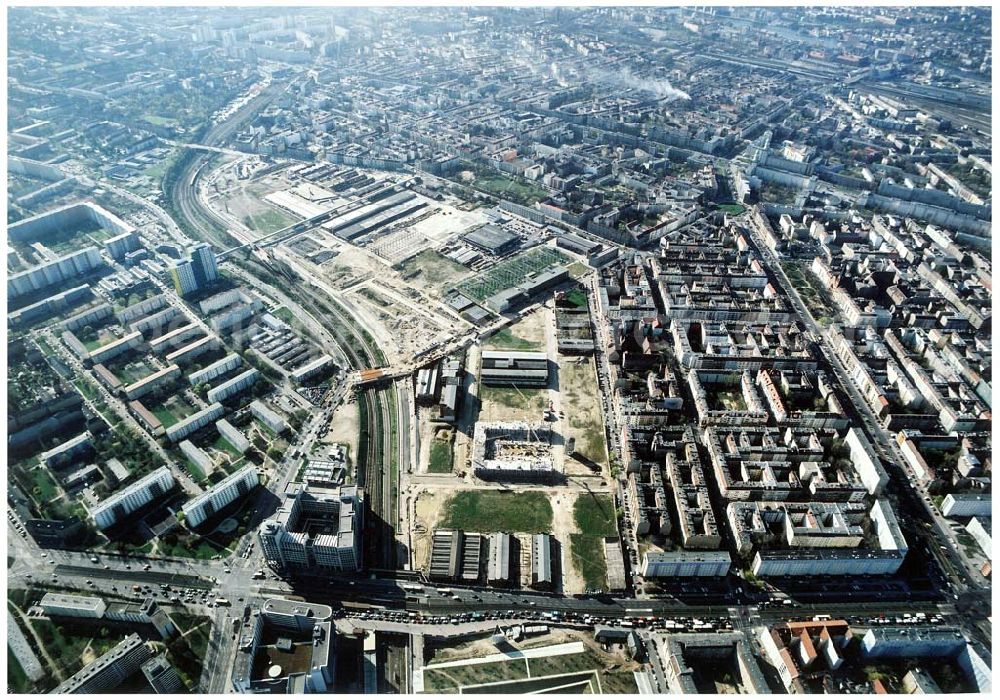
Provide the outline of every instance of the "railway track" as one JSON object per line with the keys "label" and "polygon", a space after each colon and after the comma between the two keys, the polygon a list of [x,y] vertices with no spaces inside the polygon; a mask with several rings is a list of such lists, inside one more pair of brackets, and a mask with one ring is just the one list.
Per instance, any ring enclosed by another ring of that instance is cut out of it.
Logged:
{"label": "railway track", "polygon": [[[395,412],[398,401],[395,387],[388,389],[371,386],[357,389],[361,426],[357,457],[359,461],[357,477],[358,485],[363,488],[371,517],[366,517],[365,529],[369,531],[367,548],[371,567],[395,569],[395,527],[394,468],[397,463],[395,445],[398,428]],[[341,311],[317,300],[310,291],[300,295],[300,303],[317,318],[331,318],[336,322],[327,326],[343,349],[353,369],[364,369],[380,364],[362,334]]]}
{"label": "railway track", "polygon": [[366,528],[374,537],[373,546],[369,547],[371,567],[395,569],[395,524],[393,503],[394,499],[393,489],[396,481],[393,477],[396,460],[396,393],[394,388],[370,388],[362,392],[362,407],[366,414],[365,427],[365,449],[358,452],[364,454],[364,469],[359,472],[359,482],[364,487],[373,521],[366,524]]}
{"label": "railway track", "polygon": [[[373,563],[384,568],[395,568],[395,533],[396,515],[395,490],[398,452],[395,445],[400,433],[400,405],[398,389],[394,386],[389,389],[372,387],[359,390],[358,395],[363,429],[357,457],[363,462],[358,471],[358,485],[364,488],[370,511],[373,515]],[[173,208],[202,239],[226,244],[231,237],[226,220],[199,202],[197,195],[197,181],[217,154],[197,152],[187,159],[175,178],[168,194]],[[353,369],[365,369],[385,364],[385,358],[371,339],[334,300],[321,300],[309,287],[300,287],[297,299],[316,319],[329,319],[332,323],[324,324],[341,347]],[[243,122],[280,94],[281,87],[273,84],[223,124],[217,125],[208,131],[202,141],[205,145],[214,146],[225,142]],[[251,266],[233,262],[246,269]]]}
{"label": "railway track", "polygon": [[[397,505],[394,491],[397,480],[398,453],[395,446],[400,432],[398,389],[394,386],[389,388],[372,386],[357,389],[361,423],[358,450],[359,469],[357,475],[358,485],[363,488],[371,517],[365,525],[370,543],[367,547],[370,564],[377,568],[395,569],[395,530]],[[331,319],[333,323],[325,324],[344,351],[352,369],[364,369],[384,364],[384,357],[376,357],[377,349],[373,350],[364,335],[348,315],[334,305],[318,299],[312,290],[300,288],[299,303],[316,318]]]}
{"label": "railway track", "polygon": [[[225,243],[229,237],[226,226],[222,224],[199,204],[196,193],[196,182],[202,170],[219,154],[191,151],[193,155],[187,156],[178,172],[163,182],[171,184],[165,194],[173,211],[188,224],[189,231],[198,233],[197,238],[220,244]],[[234,114],[232,118],[210,128],[201,140],[204,146],[219,146],[234,134],[242,124],[277,97],[285,89],[280,83],[272,83],[257,96]]]}

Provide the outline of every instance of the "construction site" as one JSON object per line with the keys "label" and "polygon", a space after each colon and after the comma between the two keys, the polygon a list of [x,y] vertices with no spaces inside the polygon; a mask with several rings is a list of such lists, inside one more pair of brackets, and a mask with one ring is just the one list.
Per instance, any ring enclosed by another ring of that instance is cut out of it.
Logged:
{"label": "construction site", "polygon": [[[412,178],[394,173],[367,171],[325,164],[286,163],[254,168],[239,160],[216,172],[207,190],[207,204],[252,240],[278,232],[272,239],[274,257],[294,262],[294,266],[307,271],[313,284],[333,297],[372,334],[391,364],[406,363],[422,350],[438,346],[471,329],[472,324],[443,302],[444,287],[429,275],[414,274],[414,268],[402,266],[410,258],[444,257],[434,251],[467,231],[483,226],[487,218],[477,211],[463,211],[410,188]],[[315,219],[317,224],[305,227],[302,233],[281,233],[286,226]]]}
{"label": "construction site", "polygon": [[518,422],[508,423],[488,423],[480,422],[476,424],[473,441],[472,466],[475,476],[482,479],[509,482],[555,482],[557,473],[553,461],[551,445],[552,431],[548,425]]}
{"label": "construction site", "polygon": [[[597,539],[579,526],[572,507],[583,494],[606,491],[607,457],[593,360],[567,354],[566,336],[575,354],[588,343],[587,295],[567,275],[568,254],[554,249],[545,228],[494,209],[464,207],[447,192],[428,188],[411,175],[321,163],[268,165],[247,158],[222,171],[209,190],[208,202],[274,262],[291,268],[364,332],[383,355],[358,375],[361,384],[382,382],[413,369],[414,411],[413,464],[400,465],[398,490],[409,561],[414,568],[448,570],[450,580],[472,579],[574,593],[602,584],[605,563]],[[333,417],[324,439],[343,444],[349,468],[359,459],[357,407],[348,403]]]}
{"label": "construction site", "polygon": [[[559,350],[558,309],[551,298],[529,308],[516,320],[467,350],[459,386],[462,396],[453,420],[443,427],[436,404],[420,407],[421,468],[403,479],[412,526],[412,566],[442,580],[474,580],[529,589],[538,585],[532,555],[548,551],[550,571],[541,577],[551,582],[552,589],[568,594],[620,585],[605,554],[605,538],[616,536],[602,416],[594,359],[586,355],[567,355]],[[506,575],[489,574],[501,534],[509,544]],[[549,544],[539,549],[534,543],[535,534],[545,534]],[[448,458],[446,468],[437,466],[442,453]],[[586,295],[574,301],[586,306]],[[418,397],[424,384],[417,382]]]}

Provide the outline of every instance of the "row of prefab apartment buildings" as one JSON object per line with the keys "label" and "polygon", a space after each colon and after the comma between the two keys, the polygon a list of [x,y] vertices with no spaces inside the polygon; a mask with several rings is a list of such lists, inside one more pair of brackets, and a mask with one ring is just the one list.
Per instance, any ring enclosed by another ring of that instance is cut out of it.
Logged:
{"label": "row of prefab apartment buildings", "polygon": [[[323,692],[329,690],[333,682],[336,644],[336,633],[332,623],[332,609],[326,606],[281,599],[269,599],[257,608],[245,607],[236,632],[239,637],[232,677],[233,685],[242,692]],[[150,598],[141,603],[107,602],[101,597],[47,593],[38,604],[41,613],[61,621],[72,621],[77,624],[110,625],[134,629],[122,641],[55,687],[51,693],[88,694],[113,692],[141,672],[149,686],[157,693],[175,694],[190,691],[165,655],[144,638],[151,629],[164,643],[177,636],[179,630],[169,615]],[[279,650],[289,655],[289,666],[274,674],[270,665],[254,673],[259,663],[258,654]]]}
{"label": "row of prefab apartment buildings", "polygon": [[[351,486],[329,489],[291,483],[280,507],[260,528],[262,547],[269,560],[278,567],[320,566],[338,570],[358,570],[361,566],[361,530],[363,503],[360,491]],[[120,489],[94,507],[90,514],[99,529],[106,530],[128,522],[130,515],[154,503],[173,491],[177,485],[176,477],[169,467],[161,467]],[[261,482],[256,466],[249,463],[186,502],[181,509],[188,527],[198,527],[231,505],[244,499]],[[66,459],[87,454],[91,447],[91,434],[84,433],[41,456],[42,463],[51,468]],[[260,401],[253,401],[249,407],[255,416],[260,415],[280,430],[284,428],[284,420]],[[182,453],[198,460],[198,448],[183,440],[181,444]],[[229,429],[243,435],[221,418],[220,434],[226,435]],[[297,528],[309,521],[310,532]],[[314,530],[321,523],[320,533]],[[121,477],[128,478],[126,469]]]}
{"label": "row of prefab apartment buildings", "polygon": [[[212,425],[241,455],[252,447],[246,436],[226,419],[228,408],[222,403],[250,389],[262,376],[256,368],[244,368],[242,355],[232,352],[196,370],[186,369],[207,352],[218,352],[223,346],[221,338],[252,318],[260,321],[258,335],[250,339],[255,349],[282,367],[293,353],[302,363],[288,373],[299,384],[332,364],[329,356],[312,357],[311,351],[293,338],[287,325],[263,311],[263,302],[241,289],[231,289],[202,299],[197,305],[206,322],[195,321],[182,306],[153,291],[148,283],[143,299],[119,310],[104,300],[96,304],[92,286],[86,283],[11,311],[7,320],[12,329],[69,312],[87,302],[86,310],[64,318],[58,327],[63,343],[110,393],[122,399],[140,425],[153,437],[163,437],[207,473],[213,464],[208,455],[187,438]],[[24,243],[45,238],[60,227],[91,223],[117,234],[103,244],[108,258],[115,263],[146,253],[134,228],[93,203],[77,203],[24,220],[11,227],[11,237]],[[8,278],[8,298],[16,305],[18,299],[33,297],[110,269],[98,248],[91,246],[57,258],[39,243],[45,262]],[[174,475],[166,466],[134,481],[92,507],[91,515],[98,529],[106,530],[126,521],[129,515],[160,499],[177,485]],[[183,508],[188,525],[196,527],[247,493],[260,482],[256,470],[251,465],[235,472],[191,500]],[[16,448],[52,434],[66,411],[81,405],[72,391],[54,396],[21,415],[11,416],[9,445]],[[189,386],[207,385],[207,406],[166,427],[142,401],[174,386],[182,377]],[[211,285],[218,277],[215,255],[210,246],[199,245],[169,272],[179,296]],[[93,456],[96,438],[88,429],[39,455],[44,468],[64,470]],[[105,364],[148,352],[156,359],[154,372],[125,385]],[[248,412],[279,436],[289,428],[286,419],[262,400],[251,401]],[[86,327],[119,326],[118,337],[94,347],[83,344],[76,334]],[[101,471],[91,463],[62,478],[67,488],[101,479]],[[112,486],[127,481],[132,474],[116,459],[108,460],[107,482]],[[73,536],[52,523],[37,529],[45,542]],[[183,281],[190,275],[194,284]]]}

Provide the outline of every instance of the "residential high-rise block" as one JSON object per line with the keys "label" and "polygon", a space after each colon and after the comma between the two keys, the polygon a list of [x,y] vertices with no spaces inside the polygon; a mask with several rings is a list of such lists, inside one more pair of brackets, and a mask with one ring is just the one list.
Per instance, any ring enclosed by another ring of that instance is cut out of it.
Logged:
{"label": "residential high-rise block", "polygon": [[170,274],[173,285],[177,294],[183,297],[197,290],[198,285],[194,270],[194,267],[190,261],[183,261],[176,264],[169,269]]}
{"label": "residential high-rise block", "polygon": [[218,279],[218,271],[216,257],[212,246],[206,243],[201,243],[192,249],[190,260],[195,278],[198,288],[204,287]]}

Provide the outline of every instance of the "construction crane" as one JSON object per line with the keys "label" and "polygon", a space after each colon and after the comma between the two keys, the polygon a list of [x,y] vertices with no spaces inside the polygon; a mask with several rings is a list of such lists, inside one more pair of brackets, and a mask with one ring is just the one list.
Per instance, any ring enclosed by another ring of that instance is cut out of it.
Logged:
{"label": "construction crane", "polygon": [[[525,402],[527,404],[528,402],[527,397],[520,390],[518,386],[511,381],[511,385],[517,392]],[[534,441],[538,442],[540,440],[532,427],[530,423],[528,423],[528,429],[534,440]],[[543,415],[543,419],[546,419],[544,413]],[[550,403],[550,411],[551,409],[551,401]]]}

